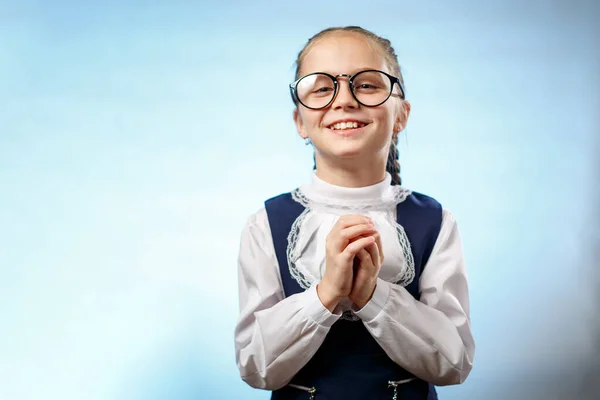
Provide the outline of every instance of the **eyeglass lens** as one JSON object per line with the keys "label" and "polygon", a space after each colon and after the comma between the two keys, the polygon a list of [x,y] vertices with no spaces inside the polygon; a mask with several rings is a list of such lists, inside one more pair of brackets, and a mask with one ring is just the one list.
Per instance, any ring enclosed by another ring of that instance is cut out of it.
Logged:
{"label": "eyeglass lens", "polygon": [[[360,103],[366,106],[375,106],[385,102],[392,92],[391,82],[388,76],[380,72],[374,71],[366,71],[358,74],[354,77],[351,87],[355,97]],[[298,98],[301,103],[310,108],[322,108],[328,105],[332,100],[335,94],[335,85],[334,81],[330,76],[321,73],[317,73],[306,76],[297,83],[296,89]]]}

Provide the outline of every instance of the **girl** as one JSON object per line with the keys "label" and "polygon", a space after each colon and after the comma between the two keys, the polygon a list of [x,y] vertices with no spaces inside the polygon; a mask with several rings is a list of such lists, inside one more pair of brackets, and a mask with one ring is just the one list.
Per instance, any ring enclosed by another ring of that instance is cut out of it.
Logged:
{"label": "girl", "polygon": [[271,399],[438,399],[434,385],[462,384],[471,371],[475,348],[470,326],[468,286],[460,239],[454,217],[432,198],[400,186],[397,141],[410,112],[396,55],[389,41],[359,27],[329,28],[312,37],[297,57],[296,81],[289,86],[295,104],[294,119],[299,135],[315,147],[315,166],[310,183],[266,201],[264,207],[249,218],[242,234],[239,258],[240,317],[235,332],[236,361],[243,380],[253,387],[272,390]]}

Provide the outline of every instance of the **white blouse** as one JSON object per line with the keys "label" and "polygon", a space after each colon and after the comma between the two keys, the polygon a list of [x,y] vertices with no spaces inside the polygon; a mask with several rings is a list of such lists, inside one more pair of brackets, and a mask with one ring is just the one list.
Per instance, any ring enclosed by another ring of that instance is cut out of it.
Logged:
{"label": "white blouse", "polygon": [[[293,192],[294,198],[307,208],[294,223],[287,250],[288,263],[293,277],[305,291],[285,298],[265,207],[249,217],[242,234],[238,262],[240,316],[235,331],[236,360],[242,379],[253,387],[274,390],[285,386],[312,357],[323,342],[331,326],[340,318],[360,320],[384,350],[393,361],[419,378],[438,386],[463,383],[472,369],[475,347],[470,325],[468,284],[461,242],[455,219],[449,211],[444,210],[440,233],[419,281],[420,301],[416,300],[405,288],[414,278],[414,266],[410,245],[402,227],[396,223],[396,207],[411,191],[399,186],[392,186],[389,173],[379,184],[360,188],[334,186],[320,179],[313,173],[311,182]],[[372,299],[359,311],[347,298],[331,313],[318,298],[315,287],[325,272],[325,239],[338,218],[346,214],[363,214],[371,217],[382,238],[384,260]]]}

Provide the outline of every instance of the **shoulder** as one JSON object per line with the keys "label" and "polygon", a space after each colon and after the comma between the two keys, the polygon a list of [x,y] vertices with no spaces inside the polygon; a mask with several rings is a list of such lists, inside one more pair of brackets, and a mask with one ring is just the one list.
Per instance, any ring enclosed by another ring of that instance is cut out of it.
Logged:
{"label": "shoulder", "polygon": [[435,225],[437,220],[441,222],[443,215],[443,208],[440,202],[432,196],[416,191],[407,191],[407,194],[397,203],[397,208],[399,215],[404,215],[405,218],[411,218],[423,221],[426,220],[431,220]]}
{"label": "shoulder", "polygon": [[285,192],[273,196],[266,199],[264,203],[266,204],[264,205],[269,205],[287,201],[292,198],[292,196],[291,192]]}
{"label": "shoulder", "polygon": [[446,208],[435,198],[429,195],[412,190],[405,200],[406,203],[411,205],[416,209],[435,218],[435,220],[439,222],[439,227],[442,231],[447,230],[455,230],[457,224],[455,216],[452,211]]}
{"label": "shoulder", "polygon": [[428,226],[431,231],[439,232],[442,227],[454,224],[454,217],[451,212],[444,208],[440,202],[432,196],[416,191],[411,191],[402,202],[398,203],[398,218],[405,223],[412,223],[423,227]]}
{"label": "shoulder", "polygon": [[406,198],[404,202],[408,202],[408,203],[423,209],[427,209],[441,211],[442,207],[441,203],[433,197],[420,192],[414,191],[410,191],[410,194]]}
{"label": "shoulder", "polygon": [[263,226],[268,220],[268,209],[279,204],[283,202],[287,202],[288,199],[291,199],[291,192],[285,192],[272,196],[268,198],[263,202],[262,206],[256,209],[250,214],[248,216],[246,220],[246,226]]}
{"label": "shoulder", "polygon": [[411,191],[406,200],[418,206],[423,209],[435,210],[436,212],[440,213],[444,222],[450,223],[454,223],[456,222],[454,214],[448,209],[443,206],[440,201],[433,197],[420,192]]}
{"label": "shoulder", "polygon": [[296,217],[302,213],[305,209],[304,205],[295,198],[294,193],[296,192],[285,192],[269,198],[265,200],[264,205],[267,216],[271,221],[274,217],[286,219]]}
{"label": "shoulder", "polygon": [[265,200],[262,206],[258,208],[247,217],[244,229],[246,233],[252,234],[254,236],[271,236],[271,231],[270,220],[275,216],[279,217],[295,212],[302,211],[297,209],[300,205],[294,200],[291,192],[285,192],[270,197]]}
{"label": "shoulder", "polygon": [[262,207],[256,209],[247,216],[245,222],[243,229],[243,235],[245,236],[260,237],[264,237],[271,233],[270,232],[267,213],[266,209],[263,205]]}

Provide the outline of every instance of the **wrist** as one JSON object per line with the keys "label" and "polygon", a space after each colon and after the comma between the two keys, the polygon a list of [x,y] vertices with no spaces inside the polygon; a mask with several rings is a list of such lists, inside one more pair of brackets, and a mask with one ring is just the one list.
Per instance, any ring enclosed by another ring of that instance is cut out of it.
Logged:
{"label": "wrist", "polygon": [[369,302],[372,298],[375,291],[377,285],[375,280],[372,286],[368,287],[370,288],[365,288],[359,293],[351,299],[356,306],[357,306],[359,310],[364,308]]}
{"label": "wrist", "polygon": [[343,297],[336,294],[329,289],[327,285],[321,282],[316,286],[317,296],[325,308],[327,308],[332,314]]}

